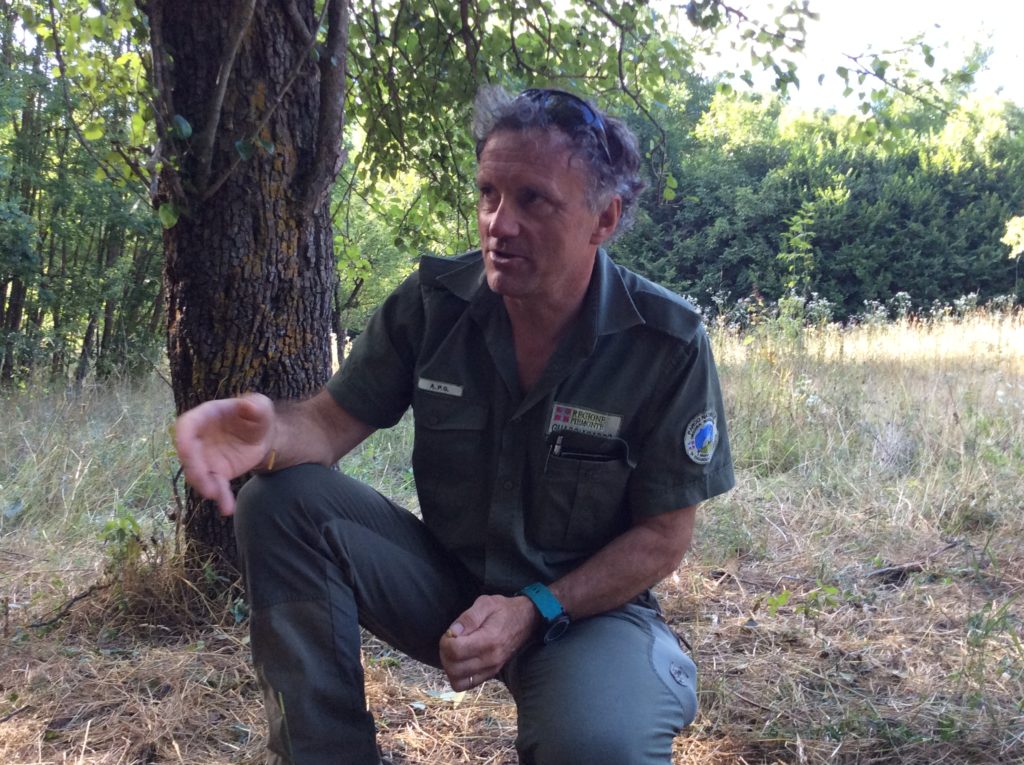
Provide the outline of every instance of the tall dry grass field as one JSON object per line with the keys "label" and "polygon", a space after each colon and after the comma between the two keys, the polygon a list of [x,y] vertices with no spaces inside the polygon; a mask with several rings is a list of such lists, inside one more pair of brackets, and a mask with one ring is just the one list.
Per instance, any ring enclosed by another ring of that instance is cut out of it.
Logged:
{"label": "tall dry grass field", "polygon": [[[1024,763],[1024,327],[1021,314],[978,313],[957,319],[807,329],[777,318],[742,333],[714,330],[739,480],[736,490],[701,507],[697,543],[684,564],[659,590],[668,621],[692,646],[701,671],[701,712],[694,726],[677,739],[674,763]],[[157,381],[143,387],[108,385],[75,396],[8,394],[0,402],[0,590],[4,605],[0,662],[0,762],[11,765],[58,763],[253,763],[260,762],[263,730],[259,695],[249,670],[242,603],[212,604],[200,611],[177,575],[172,478],[177,468],[169,444],[171,396]],[[385,750],[396,763],[514,763],[515,708],[497,682],[467,694],[451,694],[442,677],[369,640],[365,656],[370,696]],[[376,437],[348,460],[346,468],[413,506],[408,425]]]}

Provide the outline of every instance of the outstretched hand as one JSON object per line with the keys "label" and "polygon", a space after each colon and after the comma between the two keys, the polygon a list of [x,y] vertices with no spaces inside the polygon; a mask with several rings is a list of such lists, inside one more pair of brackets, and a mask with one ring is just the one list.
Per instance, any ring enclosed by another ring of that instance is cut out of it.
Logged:
{"label": "outstretched hand", "polygon": [[531,601],[524,596],[510,597],[486,595],[478,598],[470,608],[459,616],[440,640],[440,654],[442,665],[454,689],[458,691],[469,689],[495,676],[535,632],[539,625],[540,617]]}
{"label": "outstretched hand", "polygon": [[274,407],[270,399],[260,394],[250,393],[238,398],[209,401],[180,415],[175,426],[175,444],[186,480],[204,498],[216,501],[225,516],[234,513],[235,501],[229,481],[261,464],[270,450],[271,429],[274,421]]}

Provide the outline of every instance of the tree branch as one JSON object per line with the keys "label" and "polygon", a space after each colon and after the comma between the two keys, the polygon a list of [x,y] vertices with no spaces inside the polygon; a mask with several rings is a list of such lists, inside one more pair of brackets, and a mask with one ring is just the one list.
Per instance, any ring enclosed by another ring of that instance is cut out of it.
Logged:
{"label": "tree branch", "polygon": [[160,0],[152,0],[148,2],[137,1],[137,6],[147,17],[149,21],[152,68],[152,80],[157,101],[153,105],[158,140],[153,153],[147,163],[147,168],[151,168],[152,175],[149,187],[150,203],[155,204],[159,191],[159,178],[161,174],[156,171],[164,152],[163,147],[170,147],[171,152],[170,161],[164,165],[163,176],[172,190],[175,201],[183,202],[185,196],[175,161],[180,161],[180,156],[175,156],[173,152],[174,145],[169,128],[169,119],[175,112],[173,100],[173,90],[163,37],[163,10]]}
{"label": "tree branch", "polygon": [[471,77],[473,82],[478,82],[478,75],[477,60],[479,44],[474,36],[470,25],[469,0],[460,0],[459,6],[461,25],[460,31],[465,47],[467,59],[469,63]]}
{"label": "tree branch", "polygon": [[924,106],[937,111],[945,116],[949,116],[951,110],[948,106],[937,99],[931,99],[919,91],[902,84],[898,79],[889,78],[875,70],[875,68],[867,65],[862,60],[866,54],[855,55],[844,54],[846,58],[855,64],[854,73],[876,79],[884,85],[894,91],[902,94],[917,101]]}
{"label": "tree branch", "polygon": [[285,10],[290,24],[302,43],[308,45],[312,37],[315,38],[315,34],[308,29],[303,18],[299,12],[294,0],[284,0]]}
{"label": "tree branch", "polygon": [[[247,140],[251,142],[256,140],[264,127],[281,103],[304,66],[308,62],[310,53],[316,42],[315,35],[308,42],[306,47],[297,58],[294,66],[280,92],[262,118],[256,123]],[[201,195],[201,200],[204,201],[212,197],[230,177],[242,161],[241,155],[235,157],[230,165]],[[326,2],[316,25],[317,30],[321,26],[328,10],[332,6],[333,1]]]}
{"label": "tree branch", "polygon": [[175,112],[173,102],[173,90],[167,69],[167,62],[163,37],[163,26],[162,7],[159,0],[152,0],[151,2],[140,2],[136,4],[149,20],[150,44],[152,59],[152,79],[157,100],[153,107],[159,139],[169,140],[168,120]]}
{"label": "tree branch", "polygon": [[83,592],[71,598],[67,601],[55,611],[55,615],[50,619],[37,621],[28,625],[29,628],[36,629],[46,628],[52,626],[64,618],[75,604],[99,591],[105,590],[112,586],[114,582],[112,581],[104,584],[94,584],[90,586]]}
{"label": "tree branch", "polygon": [[196,186],[198,193],[202,195],[208,183],[212,167],[213,155],[223,104],[232,70],[243,38],[251,23],[255,12],[256,0],[242,0],[237,17],[229,28],[227,44],[220,63],[214,90],[207,105],[203,126],[196,140],[196,155],[197,165]]}
{"label": "tree branch", "polygon": [[299,211],[301,216],[307,216],[320,204],[343,163],[343,153],[341,139],[344,117],[346,70],[346,58],[348,42],[348,0],[327,0],[326,6],[328,25],[326,45],[319,62],[320,74],[320,92],[316,147],[311,173],[301,200]]}
{"label": "tree branch", "polygon": [[[56,13],[53,0],[48,1],[51,25],[54,44],[54,52],[60,74],[61,91],[69,124],[78,142],[86,152],[97,164],[109,180],[117,182],[124,181],[124,175],[106,162],[96,153],[91,144],[86,138],[74,116],[74,109],[68,89],[68,78],[66,66],[57,26]],[[138,173],[135,167],[129,164],[129,168],[141,183],[148,185],[148,180],[145,176]]]}

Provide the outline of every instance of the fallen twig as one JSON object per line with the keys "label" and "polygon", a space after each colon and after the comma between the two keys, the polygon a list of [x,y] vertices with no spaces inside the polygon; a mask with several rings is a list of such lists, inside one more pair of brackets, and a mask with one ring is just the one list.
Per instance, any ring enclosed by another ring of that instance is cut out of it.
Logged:
{"label": "fallen twig", "polygon": [[33,708],[29,705],[26,705],[13,711],[1,718],[0,719],[0,724],[4,723],[12,719],[16,716]]}
{"label": "fallen twig", "polygon": [[57,609],[56,615],[49,619],[35,622],[28,625],[29,628],[36,629],[44,628],[52,626],[64,618],[75,604],[97,592],[109,588],[114,582],[109,582],[104,584],[93,584],[83,592],[75,596],[70,599]]}
{"label": "fallen twig", "polygon": [[910,574],[923,572],[926,565],[930,563],[933,558],[961,544],[959,540],[954,540],[935,552],[928,555],[923,559],[902,564],[895,564],[876,569],[866,574],[866,578],[879,579],[885,583],[899,585],[904,583]]}

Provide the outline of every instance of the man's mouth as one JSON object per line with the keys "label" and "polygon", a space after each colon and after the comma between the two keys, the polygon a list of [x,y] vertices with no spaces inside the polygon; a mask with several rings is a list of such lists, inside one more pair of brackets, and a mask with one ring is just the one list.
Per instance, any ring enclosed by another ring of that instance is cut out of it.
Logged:
{"label": "man's mouth", "polygon": [[493,249],[488,249],[488,255],[493,262],[500,263],[510,262],[514,260],[523,257],[515,253],[503,250]]}

